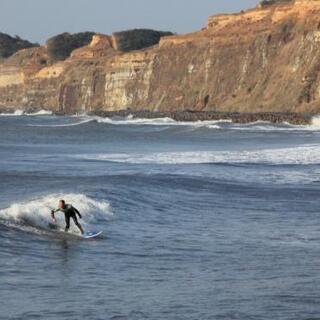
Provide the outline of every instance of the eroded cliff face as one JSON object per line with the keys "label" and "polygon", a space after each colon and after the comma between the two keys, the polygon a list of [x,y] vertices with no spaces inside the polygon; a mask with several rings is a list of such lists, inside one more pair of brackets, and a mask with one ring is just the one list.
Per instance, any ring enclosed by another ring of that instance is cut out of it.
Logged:
{"label": "eroded cliff face", "polygon": [[300,0],[259,7],[237,14],[213,16],[209,18],[207,26],[201,31],[185,35],[162,37],[158,45],[141,50],[125,53],[119,52],[112,36],[96,34],[89,45],[73,51],[69,59],[56,63],[51,61],[44,47],[22,50],[0,64],[0,104],[14,108],[45,108],[62,112],[93,111],[103,110],[114,111],[130,108],[134,110],[167,111],[180,111],[259,112],[311,112],[316,113],[320,111],[320,1],[313,0]]}

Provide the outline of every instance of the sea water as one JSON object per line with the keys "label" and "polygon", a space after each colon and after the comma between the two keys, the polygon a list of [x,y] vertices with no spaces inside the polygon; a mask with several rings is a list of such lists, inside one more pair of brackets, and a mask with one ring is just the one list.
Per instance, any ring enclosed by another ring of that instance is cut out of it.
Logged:
{"label": "sea water", "polygon": [[[207,122],[179,123],[169,119],[113,119],[85,116],[55,116],[44,112],[28,115],[18,112],[0,117],[0,319],[130,319],[244,319],[315,319],[320,317],[320,128],[316,119],[311,126],[275,125],[269,123],[235,124],[228,120]],[[83,215],[81,222],[87,231],[103,231],[103,236],[94,240],[82,240],[73,225],[68,236],[64,234],[64,216],[57,212],[58,230],[49,229],[50,210],[57,207],[59,198],[75,206]]]}

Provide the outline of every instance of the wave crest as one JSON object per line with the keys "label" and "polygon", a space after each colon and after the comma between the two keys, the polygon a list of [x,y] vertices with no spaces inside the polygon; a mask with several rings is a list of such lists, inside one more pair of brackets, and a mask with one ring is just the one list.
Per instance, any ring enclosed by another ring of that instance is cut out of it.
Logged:
{"label": "wave crest", "polygon": [[0,113],[0,116],[40,116],[49,115],[53,115],[53,112],[48,110],[45,110],[43,109],[33,113],[28,113],[22,110],[18,109],[11,113]]}
{"label": "wave crest", "polygon": [[269,149],[259,150],[223,151],[196,151],[174,152],[139,153],[127,154],[129,153],[107,154],[83,155],[76,156],[79,158],[87,160],[105,161],[121,163],[138,164],[191,164],[230,163],[242,164],[246,163],[257,164],[286,165],[290,165],[303,164],[307,165],[320,163],[320,145],[308,145],[310,146],[305,146],[290,148]]}

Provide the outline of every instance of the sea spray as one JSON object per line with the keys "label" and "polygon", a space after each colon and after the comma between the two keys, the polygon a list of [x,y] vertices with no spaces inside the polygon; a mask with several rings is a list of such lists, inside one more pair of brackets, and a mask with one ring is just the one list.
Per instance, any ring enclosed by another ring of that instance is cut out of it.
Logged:
{"label": "sea spray", "polygon": [[49,110],[45,110],[43,109],[35,112],[31,112],[29,113],[24,111],[24,110],[17,109],[13,111],[15,112],[9,113],[0,113],[0,116],[42,116],[53,115],[53,112]]}
{"label": "sea spray", "polygon": [[311,126],[315,128],[319,128],[317,129],[320,130],[320,115],[313,117],[312,120]]}

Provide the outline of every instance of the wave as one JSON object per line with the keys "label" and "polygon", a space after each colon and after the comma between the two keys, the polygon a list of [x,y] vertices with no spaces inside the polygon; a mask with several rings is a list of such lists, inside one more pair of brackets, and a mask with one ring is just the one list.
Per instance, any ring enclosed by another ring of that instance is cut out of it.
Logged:
{"label": "wave", "polygon": [[224,127],[224,129],[235,130],[245,131],[262,132],[271,132],[284,131],[288,132],[305,131],[309,132],[310,131],[320,131],[320,125],[318,125],[312,122],[310,125],[296,125],[285,122],[279,124],[275,124],[267,121],[255,121],[257,122],[239,124],[233,123],[228,127]]}
{"label": "wave", "polygon": [[60,124],[36,124],[38,125],[33,124],[29,124],[28,126],[33,127],[49,127],[47,128],[54,127],[52,128],[61,127],[68,127],[77,126],[92,122],[96,122],[95,121],[94,119],[88,119],[77,122],[68,123]]}
{"label": "wave", "polygon": [[320,131],[320,115],[313,118],[310,125],[296,125],[285,122],[278,124],[266,121],[257,121],[249,123],[235,123],[230,119],[195,121],[177,121],[169,117],[159,118],[136,118],[132,115],[130,115],[125,118],[112,118],[96,116],[90,116],[83,114],[79,117],[84,117],[101,124],[120,125],[152,126],[169,126],[175,127],[179,126],[186,127],[190,127],[195,129],[199,129],[203,128],[219,130],[223,129],[226,130],[259,131],[267,132],[276,131]]}
{"label": "wave", "polygon": [[213,128],[216,124],[221,123],[231,123],[231,120],[204,121],[190,122],[179,122],[174,120],[170,118],[162,118],[148,119],[140,118],[134,119],[129,117],[124,119],[103,118],[96,116],[92,116],[76,115],[71,117],[74,119],[82,119],[81,121],[61,124],[32,124],[28,126],[41,127],[66,127],[82,125],[87,123],[94,122],[101,124],[105,124],[118,126],[122,125],[149,126],[171,126],[169,127],[178,126],[189,126],[198,128],[203,127]]}
{"label": "wave", "polygon": [[22,115],[33,116],[38,116],[49,115],[53,115],[53,112],[48,110],[40,110],[40,111],[32,113],[25,113]]}
{"label": "wave", "polygon": [[256,150],[240,151],[197,151],[175,152],[138,153],[129,154],[127,153],[107,154],[85,155],[74,156],[86,160],[105,161],[120,163],[139,164],[215,164],[220,163],[241,164],[266,164],[275,165],[320,164],[320,145],[308,145],[310,146],[305,146],[290,148]]}
{"label": "wave", "polygon": [[197,126],[195,127],[211,126],[220,123],[232,123],[232,121],[227,119],[216,120],[208,121],[196,121],[192,122],[184,121],[177,121],[171,118],[166,117],[162,118],[133,118],[133,116],[129,116],[123,119],[121,119],[96,117],[92,117],[99,123],[104,123],[116,125],[143,125],[166,126]]}
{"label": "wave", "polygon": [[[33,124],[30,126],[49,127],[65,127],[82,125],[91,122],[96,122],[100,124],[117,125],[148,126],[179,127],[178,126],[191,128],[193,130],[201,129],[228,130],[252,131],[256,132],[291,131],[320,131],[320,115],[313,118],[310,125],[296,125],[285,122],[279,124],[275,124],[267,121],[258,121],[250,123],[235,123],[228,119],[201,121],[177,121],[171,118],[166,117],[162,118],[134,118],[133,114],[125,118],[117,118],[119,117],[112,118],[96,116],[91,116],[84,114],[80,114],[76,115],[64,117],[59,117],[59,119],[80,119],[80,121],[60,124],[49,124],[45,123],[37,125]],[[21,110],[17,110],[13,113],[2,113],[0,116],[34,116],[53,115],[52,111],[45,110],[41,110],[35,113],[26,113]]]}
{"label": "wave", "polygon": [[0,113],[0,116],[21,116],[25,113],[24,112],[23,110],[15,110],[14,112],[10,113]]}
{"label": "wave", "polygon": [[320,116],[314,117],[310,125],[296,125],[285,122],[280,124],[276,124],[266,121],[259,121],[248,123],[235,123],[230,119],[200,121],[177,121],[171,118],[166,117],[164,118],[155,118],[151,119],[145,118],[134,118],[132,115],[125,118],[106,118],[95,116],[92,117],[86,116],[98,123],[116,125],[125,125],[148,126],[170,126],[174,127],[177,126],[190,127],[196,130],[202,128],[220,130],[234,130],[263,132],[282,131],[320,131]]}
{"label": "wave", "polygon": [[20,110],[18,109],[11,113],[0,113],[0,116],[40,116],[49,115],[53,115],[53,112],[48,110],[41,110],[37,112],[32,113],[28,113],[22,110]]}
{"label": "wave", "polygon": [[311,127],[318,128],[320,128],[320,115],[316,116],[315,115],[312,119]]}
{"label": "wave", "polygon": [[[58,204],[58,199],[65,199],[66,202],[72,204],[82,213],[83,217],[82,224],[86,227],[89,225],[95,225],[98,221],[107,220],[112,216],[110,205],[107,201],[96,200],[83,194],[51,194],[40,198],[12,204],[10,207],[0,210],[0,223],[12,227],[22,230],[35,233],[45,233],[49,231],[50,214],[51,209],[56,208]],[[64,216],[61,212],[56,214],[58,228],[59,227],[62,231],[64,227]],[[70,232],[77,232],[77,228],[71,225]]]}

